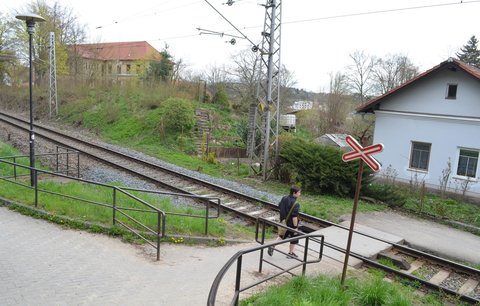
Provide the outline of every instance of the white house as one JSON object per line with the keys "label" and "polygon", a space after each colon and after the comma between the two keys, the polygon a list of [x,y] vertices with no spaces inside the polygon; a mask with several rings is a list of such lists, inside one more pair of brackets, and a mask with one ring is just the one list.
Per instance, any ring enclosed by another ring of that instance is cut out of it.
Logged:
{"label": "white house", "polygon": [[[384,151],[374,156],[383,164],[380,176],[395,176],[398,181],[420,183],[424,181],[427,187],[439,189],[443,186],[449,191],[480,198],[480,171],[478,162],[480,149],[480,70],[454,59],[450,59],[443,62],[402,85],[379,97],[369,101],[357,108],[357,113],[374,113],[376,117],[373,143],[384,143]],[[448,169],[452,172],[446,180]]]}
{"label": "white house", "polygon": [[313,108],[313,102],[311,101],[295,101],[291,108],[295,110],[308,110]]}

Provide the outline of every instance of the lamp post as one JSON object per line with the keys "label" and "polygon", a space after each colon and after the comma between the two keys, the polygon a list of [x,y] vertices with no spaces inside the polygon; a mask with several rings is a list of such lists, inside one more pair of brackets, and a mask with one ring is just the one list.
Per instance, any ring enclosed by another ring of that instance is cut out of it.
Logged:
{"label": "lamp post", "polygon": [[[35,23],[45,21],[44,17],[31,13],[29,14],[21,15],[17,15],[16,18],[25,21],[27,26],[27,31],[29,35],[29,100],[30,122],[29,134],[30,156],[30,167],[35,168],[34,142],[35,137],[33,129],[33,114],[32,91],[32,37],[35,31]],[[32,168],[30,172],[31,176],[31,187],[36,186],[36,176]]]}

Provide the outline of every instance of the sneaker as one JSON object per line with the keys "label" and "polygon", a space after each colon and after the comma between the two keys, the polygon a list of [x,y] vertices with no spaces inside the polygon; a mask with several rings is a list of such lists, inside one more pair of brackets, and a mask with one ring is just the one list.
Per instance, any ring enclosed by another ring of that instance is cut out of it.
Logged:
{"label": "sneaker", "polygon": [[274,248],[272,247],[268,247],[268,251],[267,252],[269,256],[272,256],[274,251]]}
{"label": "sneaker", "polygon": [[295,253],[291,252],[293,253],[288,253],[287,256],[287,258],[298,258],[298,257]]}

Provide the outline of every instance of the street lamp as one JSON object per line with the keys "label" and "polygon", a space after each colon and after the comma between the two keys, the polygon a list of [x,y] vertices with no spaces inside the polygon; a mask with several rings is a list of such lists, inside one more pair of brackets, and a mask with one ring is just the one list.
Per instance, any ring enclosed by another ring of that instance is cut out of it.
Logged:
{"label": "street lamp", "polygon": [[[31,13],[29,14],[21,15],[17,15],[16,18],[25,21],[27,26],[27,31],[29,35],[29,97],[30,119],[29,139],[30,149],[30,167],[35,168],[34,143],[35,136],[33,129],[33,115],[32,92],[32,36],[35,31],[35,23],[45,21],[44,17]],[[31,187],[36,186],[36,179],[33,168],[30,172],[31,174]]]}

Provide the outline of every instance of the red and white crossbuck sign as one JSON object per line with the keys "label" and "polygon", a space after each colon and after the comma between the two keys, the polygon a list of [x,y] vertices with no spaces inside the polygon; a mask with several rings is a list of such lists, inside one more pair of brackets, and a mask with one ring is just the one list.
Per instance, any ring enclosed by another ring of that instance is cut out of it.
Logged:
{"label": "red and white crossbuck sign", "polygon": [[342,160],[346,162],[360,158],[375,172],[379,171],[381,167],[380,163],[374,158],[369,155],[382,151],[384,147],[383,144],[375,144],[364,148],[351,136],[347,134],[346,141],[347,143],[354,151],[343,154]]}

